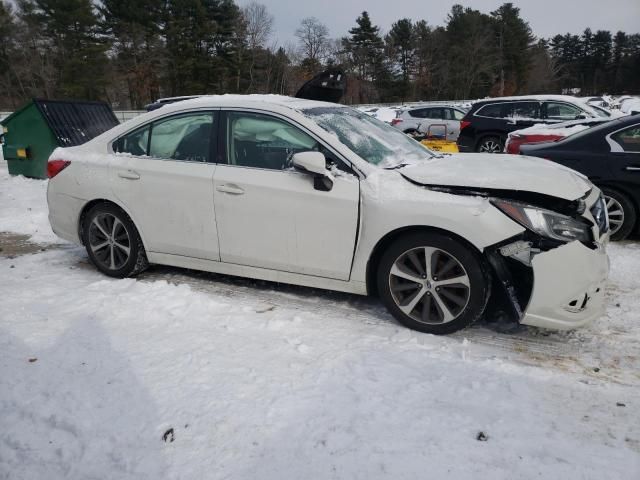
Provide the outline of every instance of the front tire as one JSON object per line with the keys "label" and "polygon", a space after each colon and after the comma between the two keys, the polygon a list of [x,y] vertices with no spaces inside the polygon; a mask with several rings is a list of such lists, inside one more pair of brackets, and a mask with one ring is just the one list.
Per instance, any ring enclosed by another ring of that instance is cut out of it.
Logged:
{"label": "front tire", "polygon": [[454,238],[447,235],[436,233],[417,233],[402,237],[392,243],[383,255],[378,268],[377,285],[383,302],[392,315],[402,324],[412,329],[431,334],[447,334],[466,328],[478,319],[484,311],[489,297],[491,283],[479,255],[470,248]]}
{"label": "front tire", "polygon": [[610,236],[611,240],[616,241],[623,240],[629,236],[635,226],[637,219],[637,214],[636,209],[632,201],[625,195],[617,190],[602,186],[602,190],[605,200],[609,217],[610,229]]}
{"label": "front tire", "polygon": [[111,204],[105,203],[94,206],[85,216],[82,231],[84,244],[91,262],[103,273],[109,276],[120,278],[135,276],[147,268],[148,263],[143,245],[139,235],[132,221],[122,210]]}

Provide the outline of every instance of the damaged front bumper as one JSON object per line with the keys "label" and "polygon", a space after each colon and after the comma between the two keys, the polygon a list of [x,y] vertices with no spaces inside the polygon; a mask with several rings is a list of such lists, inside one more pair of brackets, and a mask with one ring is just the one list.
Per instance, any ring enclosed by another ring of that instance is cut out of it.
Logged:
{"label": "damaged front bumper", "polygon": [[520,321],[523,324],[539,327],[565,330],[582,326],[601,316],[605,312],[604,296],[609,267],[609,261],[606,252],[606,244],[601,244],[595,249],[591,249],[579,242],[575,241],[549,251],[540,253],[533,258],[532,263],[534,279],[532,295],[523,317]]}
{"label": "damaged front bumper", "polygon": [[590,247],[575,241],[548,249],[533,251],[529,260],[523,260],[524,255],[521,249],[496,248],[489,256],[490,262],[503,289],[506,302],[511,308],[514,317],[522,324],[551,329],[565,330],[580,327],[601,316],[605,312],[604,296],[609,267],[605,241]]}

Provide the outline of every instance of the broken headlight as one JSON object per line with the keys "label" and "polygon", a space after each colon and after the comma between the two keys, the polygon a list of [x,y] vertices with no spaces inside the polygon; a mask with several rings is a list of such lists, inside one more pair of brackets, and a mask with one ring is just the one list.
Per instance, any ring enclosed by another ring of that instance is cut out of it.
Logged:
{"label": "broken headlight", "polygon": [[553,239],[565,242],[576,240],[583,242],[589,242],[591,239],[591,227],[586,223],[568,216],[534,206],[501,199],[492,199],[492,204],[513,220],[530,230],[542,236]]}

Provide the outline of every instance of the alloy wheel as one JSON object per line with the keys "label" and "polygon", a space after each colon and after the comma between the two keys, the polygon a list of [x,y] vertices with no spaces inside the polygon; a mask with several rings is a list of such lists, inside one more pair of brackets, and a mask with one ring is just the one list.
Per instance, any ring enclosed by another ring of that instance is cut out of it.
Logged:
{"label": "alloy wheel", "polygon": [[99,213],[92,220],[89,226],[88,239],[89,245],[96,260],[105,268],[111,270],[120,270],[128,262],[131,252],[131,237],[124,224],[114,215],[110,213]]}
{"label": "alloy wheel", "polygon": [[434,325],[447,323],[453,321],[465,310],[470,298],[470,283],[469,276],[460,262],[452,255],[444,250],[432,247],[418,247],[405,252],[396,259],[389,273],[389,285],[392,298],[402,312],[417,322]]}
{"label": "alloy wheel", "polygon": [[502,145],[498,141],[491,139],[483,141],[479,149],[479,152],[486,153],[498,153],[502,152]]}
{"label": "alloy wheel", "polygon": [[610,196],[604,196],[605,199],[608,215],[609,216],[610,232],[611,235],[615,235],[620,229],[624,223],[625,218],[623,206],[617,200]]}

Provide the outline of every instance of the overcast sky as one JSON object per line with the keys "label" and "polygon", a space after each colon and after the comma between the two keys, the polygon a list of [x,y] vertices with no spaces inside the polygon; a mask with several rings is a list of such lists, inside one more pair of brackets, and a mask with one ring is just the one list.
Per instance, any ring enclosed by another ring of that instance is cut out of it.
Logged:
{"label": "overcast sky", "polygon": [[[301,19],[305,17],[315,16],[329,27],[331,37],[337,38],[346,35],[348,30],[353,26],[358,15],[364,10],[368,11],[374,23],[387,32],[394,21],[406,17],[415,20],[425,19],[431,26],[443,25],[452,5],[458,3],[488,13],[501,5],[504,1],[480,0],[456,1],[434,0],[261,0],[257,1],[266,5],[275,18],[275,37],[280,45],[295,41],[294,33]],[[549,37],[559,33],[581,33],[587,26],[595,31],[599,29],[609,30],[614,33],[619,30],[629,33],[640,33],[640,0],[512,0],[515,6],[520,7],[522,17],[529,22],[535,35],[539,37]],[[235,0],[242,6],[247,4],[251,0]]]}

